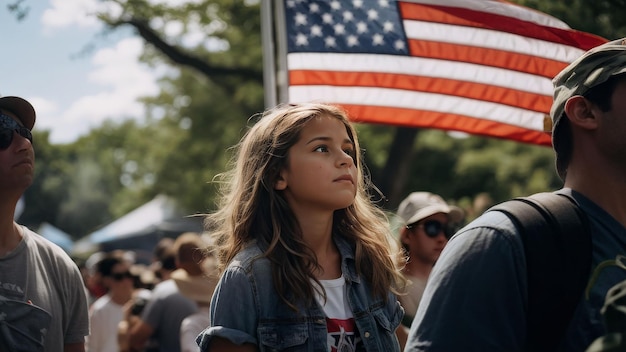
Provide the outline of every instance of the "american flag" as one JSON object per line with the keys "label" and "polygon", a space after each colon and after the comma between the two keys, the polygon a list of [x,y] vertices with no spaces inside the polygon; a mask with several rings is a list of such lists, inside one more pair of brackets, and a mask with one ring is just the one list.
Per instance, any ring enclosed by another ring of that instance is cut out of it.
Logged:
{"label": "american flag", "polygon": [[585,51],[607,41],[597,36],[573,30],[560,20],[537,11],[499,0],[417,0],[411,1],[375,0],[286,0],[283,4],[287,43],[288,102],[317,101],[338,104],[347,109],[354,121],[459,131],[550,146],[550,135],[544,131],[552,99],[552,79],[559,71]]}

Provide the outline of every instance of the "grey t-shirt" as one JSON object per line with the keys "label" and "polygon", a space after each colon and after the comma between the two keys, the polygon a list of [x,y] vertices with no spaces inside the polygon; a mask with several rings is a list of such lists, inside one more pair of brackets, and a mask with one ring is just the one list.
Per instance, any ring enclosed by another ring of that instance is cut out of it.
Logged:
{"label": "grey t-shirt", "polygon": [[61,248],[26,228],[22,226],[23,239],[14,250],[4,256],[0,256],[0,299],[7,299],[30,303],[41,308],[49,313],[51,317],[48,329],[44,332],[45,338],[44,344],[46,352],[63,352],[65,343],[82,343],[89,332],[87,299],[81,274],[77,266],[73,261]]}
{"label": "grey t-shirt", "polygon": [[153,290],[151,297],[141,316],[142,320],[154,329],[153,338],[158,342],[159,350],[163,352],[180,352],[180,327],[183,319],[192,314],[198,311],[197,304],[180,293],[175,282],[171,279],[158,283]]}
{"label": "grey t-shirt", "polygon": [[[433,269],[409,335],[405,351],[521,351],[525,343],[526,328],[527,284],[526,264],[523,245],[514,225],[507,216],[499,212],[487,212],[460,231],[449,242]],[[604,270],[592,288],[589,300],[581,300],[567,334],[563,351],[584,351],[593,340],[605,332],[600,311],[608,289],[617,283],[626,279],[626,270],[615,267]],[[623,254],[626,247],[626,229],[609,214],[585,197],[568,189],[558,191],[573,195],[589,218],[592,232],[592,271],[602,261],[615,259],[618,254]]]}

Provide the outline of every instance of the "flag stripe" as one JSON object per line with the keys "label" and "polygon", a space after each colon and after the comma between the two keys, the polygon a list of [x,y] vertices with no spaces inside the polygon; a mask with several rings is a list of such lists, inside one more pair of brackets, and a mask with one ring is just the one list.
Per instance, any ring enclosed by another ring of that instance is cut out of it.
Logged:
{"label": "flag stripe", "polygon": [[544,112],[549,110],[553,99],[549,96],[536,94],[497,86],[450,79],[387,73],[365,72],[346,72],[315,70],[311,71],[301,70],[290,70],[289,75],[290,86],[325,85],[351,87],[349,86],[393,88],[411,91],[417,91],[476,99],[480,99],[491,102],[503,104],[538,112]]}
{"label": "flag stripe", "polygon": [[[530,131],[526,128],[504,124],[495,121],[483,119],[478,119],[469,116],[430,111],[422,111],[391,106],[375,106],[359,104],[342,104],[355,122],[362,122],[406,126],[462,131],[472,134],[516,140],[522,142],[547,146],[551,146],[551,138],[549,134],[539,131]],[[416,113],[420,118],[415,120]]]}
{"label": "flag stripe", "polygon": [[410,51],[413,56],[426,58],[455,61],[470,63],[493,67],[503,68],[545,77],[550,79],[556,75],[564,66],[563,62],[531,55],[480,47],[423,40],[409,40],[409,45]]}
{"label": "flag stripe", "polygon": [[536,93],[551,96],[552,92],[552,85],[551,80],[544,77],[492,67],[463,62],[447,61],[415,57],[410,57],[394,55],[368,54],[305,53],[293,53],[288,55],[287,61],[290,70],[313,70],[365,73],[369,72],[386,73],[428,77],[450,78],[455,80],[507,87],[511,89]]}
{"label": "flag stripe", "polygon": [[432,111],[469,116],[479,119],[484,119],[542,131],[545,113],[533,112],[505,105],[478,100],[432,93],[408,91],[397,89],[361,87],[311,86],[290,86],[289,91],[291,102],[298,102],[311,101],[310,97],[316,97],[315,101],[326,102],[333,102],[339,104],[354,104],[363,103],[370,106],[379,106],[398,107],[410,109],[418,106],[417,111]]}
{"label": "flag stripe", "polygon": [[570,28],[566,23],[554,17],[544,13],[503,0],[421,0],[403,0],[398,2],[401,7],[407,4],[420,4],[434,6],[438,6],[445,5],[445,7],[466,9],[475,11],[479,13],[494,14],[514,18],[518,18],[522,20],[546,26],[569,30]]}
{"label": "flag stripe", "polygon": [[[487,29],[491,32],[509,33],[552,43],[571,47],[575,42],[577,50],[574,57],[570,57],[566,62],[570,62],[581,54],[580,50],[585,51],[597,45],[599,38],[590,38],[589,34],[576,31],[566,28],[557,28],[530,22],[526,19],[508,15],[495,14],[469,9],[447,6],[426,5],[400,2],[399,5],[402,17],[406,20],[422,21],[432,23],[438,23],[458,26],[462,32],[463,27],[470,27]],[[448,38],[455,38],[456,33],[451,33]],[[504,45],[508,42],[500,42]],[[516,15],[521,14],[517,11]]]}
{"label": "flag stripe", "polygon": [[560,44],[556,44],[536,39],[524,37],[514,34],[484,29],[449,25],[445,24],[410,21],[405,21],[405,30],[408,39],[435,41],[440,41],[444,43],[457,44],[465,46],[474,46],[480,48],[488,48],[501,51],[519,53],[557,60],[563,63],[571,62],[583,53],[583,50]]}

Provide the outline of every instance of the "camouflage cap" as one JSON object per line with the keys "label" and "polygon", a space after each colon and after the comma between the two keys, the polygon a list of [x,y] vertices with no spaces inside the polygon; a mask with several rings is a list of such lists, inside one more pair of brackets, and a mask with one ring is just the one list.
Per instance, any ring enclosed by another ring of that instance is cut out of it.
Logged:
{"label": "camouflage cap", "polygon": [[565,68],[553,79],[554,91],[554,98],[550,113],[552,121],[552,130],[554,139],[554,132],[564,112],[565,105],[568,99],[577,95],[582,95],[587,92],[590,88],[605,82],[611,77],[619,74],[626,73],[626,38],[611,41],[591,49],[585,53]]}

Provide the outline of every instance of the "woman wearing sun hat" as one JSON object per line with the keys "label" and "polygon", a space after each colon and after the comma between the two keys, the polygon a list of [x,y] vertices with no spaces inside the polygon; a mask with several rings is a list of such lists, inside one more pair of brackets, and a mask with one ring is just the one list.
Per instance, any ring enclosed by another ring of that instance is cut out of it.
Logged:
{"label": "woman wearing sun hat", "polygon": [[399,240],[408,257],[406,265],[402,271],[410,282],[407,288],[407,294],[398,297],[405,310],[403,325],[409,329],[423,293],[432,268],[452,234],[454,227],[462,221],[464,214],[461,208],[448,204],[441,196],[428,192],[412,192],[400,203],[397,214],[402,221],[399,236]]}

